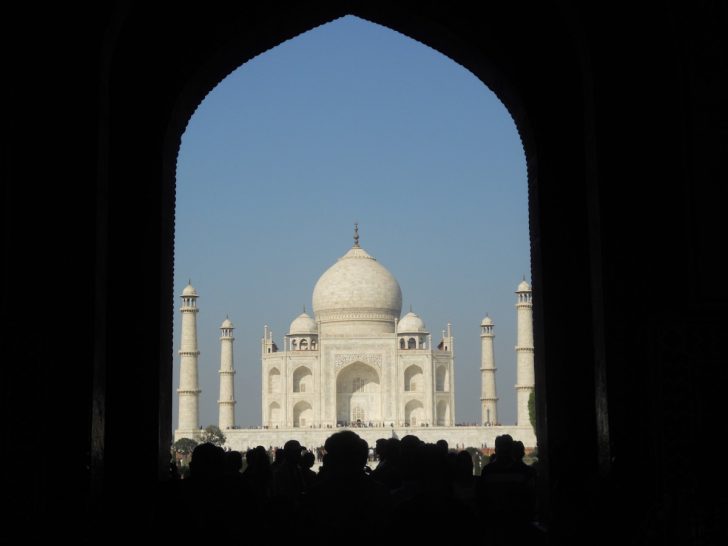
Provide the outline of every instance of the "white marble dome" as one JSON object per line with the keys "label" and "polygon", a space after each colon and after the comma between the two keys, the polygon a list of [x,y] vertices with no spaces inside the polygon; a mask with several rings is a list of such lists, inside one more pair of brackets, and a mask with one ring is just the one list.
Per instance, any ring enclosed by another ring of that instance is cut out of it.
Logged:
{"label": "white marble dome", "polygon": [[493,325],[493,320],[488,316],[487,316],[482,320],[481,325],[482,326],[488,326]]}
{"label": "white marble dome", "polygon": [[197,296],[197,293],[195,288],[190,284],[189,284],[183,289],[182,296]]}
{"label": "white marble dome", "polygon": [[228,319],[230,318],[226,318],[223,322],[221,326],[221,328],[229,329],[230,328],[234,328],[234,327],[233,323]]}
{"label": "white marble dome", "polygon": [[323,329],[330,333],[355,335],[355,333],[364,335],[387,331],[392,332],[394,328],[394,320],[400,317],[402,301],[401,289],[395,277],[374,258],[361,248],[355,245],[320,277],[313,291],[313,310]]}
{"label": "white marble dome", "polygon": [[419,333],[421,332],[426,333],[426,327],[424,321],[416,314],[410,311],[399,321],[397,329],[399,333]]}
{"label": "white marble dome", "polygon": [[304,312],[291,322],[289,329],[289,335],[300,335],[317,334],[317,326],[315,320],[306,313]]}
{"label": "white marble dome", "polygon": [[526,292],[531,290],[531,288],[528,282],[524,280],[518,285],[517,292]]}

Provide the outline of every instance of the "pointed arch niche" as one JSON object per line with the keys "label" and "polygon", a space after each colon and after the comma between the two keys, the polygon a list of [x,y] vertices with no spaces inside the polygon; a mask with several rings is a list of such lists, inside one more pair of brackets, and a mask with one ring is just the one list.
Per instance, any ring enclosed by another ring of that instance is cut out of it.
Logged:
{"label": "pointed arch niche", "polygon": [[355,362],[345,367],[338,373],[336,381],[336,408],[337,424],[347,424],[360,422],[379,422],[381,418],[380,378],[376,369],[370,365],[360,362]]}

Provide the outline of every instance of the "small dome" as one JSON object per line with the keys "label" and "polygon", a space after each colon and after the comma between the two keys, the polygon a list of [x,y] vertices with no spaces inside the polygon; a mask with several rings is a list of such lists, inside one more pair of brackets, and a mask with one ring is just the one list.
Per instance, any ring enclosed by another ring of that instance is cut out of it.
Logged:
{"label": "small dome", "polygon": [[225,328],[227,329],[234,328],[233,323],[228,319],[230,318],[226,318],[223,322],[221,326],[221,328]]}
{"label": "small dome", "polygon": [[482,320],[481,325],[482,326],[492,326],[493,324],[493,320],[488,316],[487,316]]}
{"label": "small dome", "polygon": [[426,332],[426,326],[422,319],[416,314],[412,312],[408,312],[399,322],[397,327],[398,333],[411,333]]}
{"label": "small dome", "polygon": [[304,312],[294,319],[290,325],[289,330],[289,335],[300,335],[317,334],[317,325],[314,319],[310,317],[307,313]]}
{"label": "small dome", "polygon": [[184,289],[182,293],[182,296],[197,296],[197,293],[195,288],[190,284],[188,284]]}
{"label": "small dome", "polygon": [[517,292],[526,292],[531,291],[531,288],[529,284],[524,280],[518,285]]}

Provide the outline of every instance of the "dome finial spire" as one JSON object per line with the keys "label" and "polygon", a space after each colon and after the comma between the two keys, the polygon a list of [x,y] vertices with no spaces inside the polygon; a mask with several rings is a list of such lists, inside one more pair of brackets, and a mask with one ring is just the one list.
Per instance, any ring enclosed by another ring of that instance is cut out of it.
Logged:
{"label": "dome finial spire", "polygon": [[359,240],[358,226],[358,222],[354,222],[354,245],[355,249],[360,247]]}
{"label": "dome finial spire", "polygon": [[305,315],[306,311],[306,306],[307,305],[303,304],[303,312]]}

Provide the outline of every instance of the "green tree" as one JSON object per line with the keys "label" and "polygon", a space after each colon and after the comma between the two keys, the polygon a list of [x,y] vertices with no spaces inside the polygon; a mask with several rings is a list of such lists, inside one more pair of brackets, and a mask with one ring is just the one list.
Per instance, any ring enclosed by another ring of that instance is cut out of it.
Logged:
{"label": "green tree", "polygon": [[172,447],[174,452],[183,456],[189,456],[198,444],[195,440],[188,438],[181,438],[175,442]]}
{"label": "green tree", "polygon": [[226,438],[224,434],[218,426],[214,425],[208,425],[203,431],[201,440],[204,443],[208,442],[221,448],[226,442]]}
{"label": "green tree", "polygon": [[529,396],[528,402],[528,406],[529,420],[535,432],[536,429],[536,417],[535,394],[535,390],[532,390]]}

